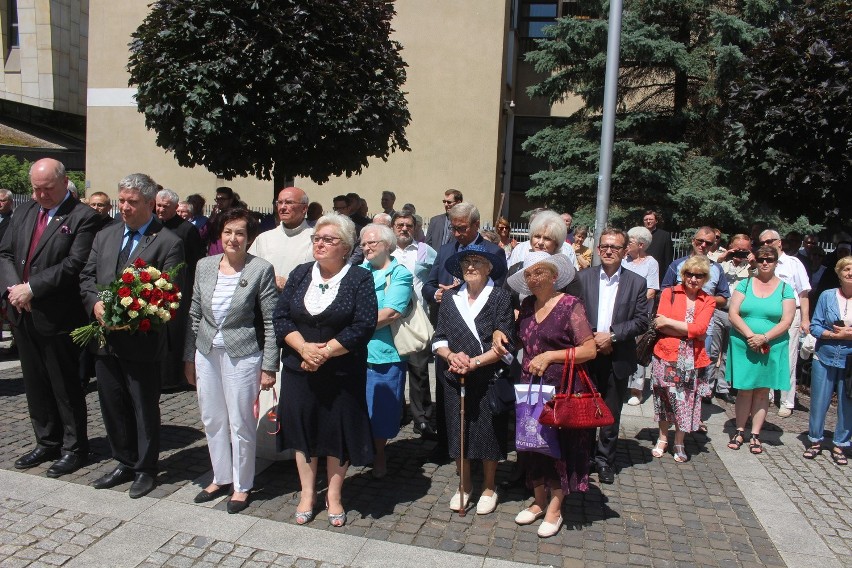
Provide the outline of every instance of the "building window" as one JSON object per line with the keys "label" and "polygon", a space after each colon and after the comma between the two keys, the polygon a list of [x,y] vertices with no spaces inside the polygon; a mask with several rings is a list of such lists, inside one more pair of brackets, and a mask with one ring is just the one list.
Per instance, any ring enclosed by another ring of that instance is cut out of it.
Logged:
{"label": "building window", "polygon": [[551,1],[541,0],[522,0],[520,8],[519,36],[522,38],[541,38],[545,37],[543,27],[554,24],[558,14],[558,4],[556,0]]}
{"label": "building window", "polygon": [[523,150],[523,143],[531,136],[548,126],[565,126],[570,120],[563,117],[553,117],[515,116],[514,133],[512,149],[512,167],[510,187],[510,192],[527,192],[533,185],[530,175],[549,168],[547,161],[536,157]]}

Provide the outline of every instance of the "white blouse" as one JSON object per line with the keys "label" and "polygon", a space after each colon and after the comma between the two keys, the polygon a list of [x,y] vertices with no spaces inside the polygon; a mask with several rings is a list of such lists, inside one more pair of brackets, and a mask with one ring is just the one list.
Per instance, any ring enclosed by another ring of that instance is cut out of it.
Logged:
{"label": "white blouse", "polygon": [[221,332],[221,326],[226,316],[231,304],[232,298],[241,278],[241,271],[231,275],[222,274],[221,270],[218,274],[217,282],[212,295],[211,307],[215,322],[217,326],[217,332],[212,341],[212,346],[218,348],[225,348],[223,336]]}
{"label": "white blouse", "polygon": [[304,298],[305,308],[313,317],[324,311],[334,300],[338,294],[340,282],[347,273],[351,265],[347,264],[335,275],[330,280],[326,281],[321,277],[318,264],[315,261],[312,271],[312,279]]}

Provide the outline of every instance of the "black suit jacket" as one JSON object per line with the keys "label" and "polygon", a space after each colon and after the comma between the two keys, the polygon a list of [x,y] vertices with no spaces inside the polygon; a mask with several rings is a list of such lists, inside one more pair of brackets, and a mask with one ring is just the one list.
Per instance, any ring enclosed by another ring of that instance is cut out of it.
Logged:
{"label": "black suit jacket", "polygon": [[[635,371],[637,366],[635,338],[648,328],[650,304],[647,295],[647,282],[644,277],[622,268],[612,316],[611,330],[615,335],[615,342],[611,355],[613,372],[618,379],[625,380]],[[593,329],[600,331],[607,331],[597,329],[597,324],[599,297],[599,282],[602,266],[597,266],[579,272],[578,277],[582,290],[581,298],[584,303],[589,321]]]}
{"label": "black suit jacket", "polygon": [[[425,242],[435,250],[438,252],[443,245],[442,239],[447,219],[447,214],[441,214],[431,218],[429,224],[426,235]],[[455,238],[451,235],[448,242],[455,242]]]}
{"label": "black suit jacket", "polygon": [[665,269],[662,267],[668,267],[674,259],[674,249],[670,232],[660,229],[656,229],[652,234],[652,242],[647,248],[646,253],[656,259],[661,270]]}
{"label": "black suit jacket", "polygon": [[[182,241],[173,233],[166,229],[158,219],[154,218],[124,266],[116,267],[125,230],[125,223],[114,223],[101,230],[95,238],[91,248],[91,252],[80,276],[80,288],[86,312],[92,316],[94,306],[99,300],[99,287],[105,287],[115,280],[123,269],[131,265],[138,258],[161,270],[168,270],[184,261],[184,250]],[[162,357],[165,346],[165,334],[157,332],[138,333],[131,335],[126,332],[109,332],[107,339],[108,351],[121,358],[133,361],[152,361]],[[183,290],[183,270],[174,281]]]}
{"label": "black suit jacket", "polygon": [[[87,319],[80,300],[79,277],[86,260],[99,224],[97,216],[92,209],[70,196],[61,205],[46,227],[33,253],[30,265],[29,282],[33,295],[31,303],[33,323],[37,332],[45,336],[51,336],[66,333],[86,323]],[[5,295],[8,287],[23,283],[23,272],[40,206],[33,200],[19,206],[14,212],[6,234],[0,243],[0,289]],[[21,314],[10,304],[9,317],[14,322],[20,322]]]}
{"label": "black suit jacket", "polygon": [[[445,265],[447,260],[452,256],[458,252],[459,244],[457,240],[453,240],[440,248],[427,280],[424,284],[423,289],[423,297],[430,303],[435,304],[434,296],[438,289],[439,284],[447,285],[453,283],[454,278],[446,269]],[[505,253],[498,245],[484,239],[481,235],[477,235],[477,238],[470,244],[475,244],[483,246],[489,252],[498,256],[503,265],[501,272],[504,275],[494,283],[499,287],[501,287],[506,278]]]}

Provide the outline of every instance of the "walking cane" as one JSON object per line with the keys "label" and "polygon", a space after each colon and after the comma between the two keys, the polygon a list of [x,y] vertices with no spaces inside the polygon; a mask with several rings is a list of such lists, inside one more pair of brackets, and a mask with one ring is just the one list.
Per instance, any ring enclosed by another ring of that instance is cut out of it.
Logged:
{"label": "walking cane", "polygon": [[463,485],[464,473],[464,452],[465,418],[465,375],[459,375],[460,389],[460,451],[459,474],[459,492],[461,499],[461,505],[457,515],[460,517],[466,517],[466,511],[465,494]]}

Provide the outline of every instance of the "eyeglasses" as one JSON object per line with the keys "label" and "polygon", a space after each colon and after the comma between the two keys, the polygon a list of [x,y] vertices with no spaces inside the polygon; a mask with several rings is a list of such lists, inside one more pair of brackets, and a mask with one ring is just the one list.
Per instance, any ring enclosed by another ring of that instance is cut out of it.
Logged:
{"label": "eyeglasses", "polygon": [[442,200],[442,203],[445,204],[451,205],[456,203],[456,201],[454,200]]}
{"label": "eyeglasses", "polygon": [[624,246],[609,244],[602,244],[598,246],[598,247],[600,251],[606,251],[608,250],[617,252],[625,248]]}
{"label": "eyeglasses", "polygon": [[273,206],[287,206],[306,205],[302,203],[290,200],[275,200],[272,202]]}
{"label": "eyeglasses", "polygon": [[488,261],[483,259],[475,258],[465,258],[460,261],[460,265],[463,267],[476,267],[485,265]]}
{"label": "eyeglasses", "polygon": [[342,239],[338,237],[322,236],[317,235],[313,235],[311,238],[314,244],[318,244],[321,242],[326,245],[331,246],[337,245]]}
{"label": "eyeglasses", "polygon": [[468,231],[470,227],[469,225],[463,225],[459,226],[451,225],[450,227],[453,233],[463,233]]}
{"label": "eyeglasses", "polygon": [[766,263],[769,264],[774,263],[777,261],[775,259],[771,258],[764,257],[756,258],[756,262],[762,264]]}
{"label": "eyeglasses", "polygon": [[712,246],[715,244],[715,240],[713,241],[696,238],[693,239],[694,244],[698,245],[699,246],[703,245],[706,246]]}
{"label": "eyeglasses", "polygon": [[780,239],[773,238],[772,239],[768,239],[758,242],[762,245],[770,245],[775,242],[779,240]]}
{"label": "eyeglasses", "polygon": [[371,241],[361,241],[361,245],[363,249],[367,247],[371,248],[383,242],[384,241],[378,240],[375,240]]}
{"label": "eyeglasses", "polygon": [[495,228],[498,231],[508,230],[511,229],[507,226],[499,226]]}
{"label": "eyeglasses", "polygon": [[393,226],[398,229],[412,229],[415,225],[411,223],[397,223]]}
{"label": "eyeglasses", "polygon": [[688,272],[684,272],[684,279],[689,278],[702,279],[707,277],[707,273],[694,273],[690,272],[686,271]]}

